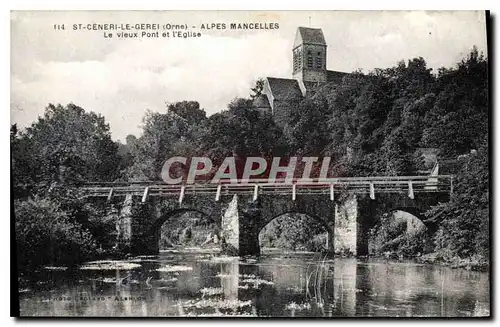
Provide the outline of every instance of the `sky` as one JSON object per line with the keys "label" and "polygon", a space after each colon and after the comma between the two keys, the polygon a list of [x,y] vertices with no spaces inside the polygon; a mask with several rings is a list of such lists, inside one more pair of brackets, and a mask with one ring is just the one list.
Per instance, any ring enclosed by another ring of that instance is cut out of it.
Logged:
{"label": "sky", "polygon": [[[147,110],[165,112],[166,103],[187,100],[198,101],[209,115],[225,109],[230,101],[237,97],[248,97],[251,88],[257,79],[265,76],[292,78],[291,51],[297,26],[322,28],[328,46],[327,69],[348,72],[360,69],[366,73],[375,68],[385,68],[393,66],[399,61],[422,56],[430,68],[451,67],[467,55],[473,46],[486,53],[486,29],[484,12],[464,11],[281,11],[277,12],[241,11],[178,12],[172,11],[20,11],[11,13],[11,122],[23,128],[37,120],[49,103],[66,105],[71,102],[87,110],[102,114],[110,125],[113,139],[124,141],[127,134],[141,135],[141,119]],[[140,23],[173,24],[186,24],[191,32],[201,32],[201,38],[118,38],[115,31],[113,37],[105,39],[103,31],[73,30],[73,24],[85,24],[91,23],[135,24]],[[279,24],[279,29],[229,30],[229,23],[253,23]],[[225,23],[227,28],[223,30],[201,30],[201,24]],[[65,30],[55,30],[54,25],[65,25]]]}

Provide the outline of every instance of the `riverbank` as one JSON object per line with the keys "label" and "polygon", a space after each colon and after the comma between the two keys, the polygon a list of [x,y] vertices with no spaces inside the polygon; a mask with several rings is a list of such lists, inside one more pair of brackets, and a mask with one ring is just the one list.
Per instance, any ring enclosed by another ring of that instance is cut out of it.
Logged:
{"label": "riverbank", "polygon": [[478,271],[485,272],[490,269],[490,264],[488,259],[480,256],[475,255],[469,258],[460,258],[456,257],[450,258],[445,258],[436,253],[430,253],[414,258],[419,262],[433,264],[438,264],[445,265],[451,268],[462,268],[468,270]]}
{"label": "riverbank", "polygon": [[[445,257],[435,252],[428,253],[421,255],[405,256],[399,255],[395,252],[387,252],[383,255],[377,255],[371,254],[367,256],[367,258],[378,259],[393,259],[402,260],[407,259],[415,261],[417,263],[422,263],[436,265],[446,266],[452,269],[461,268],[468,270],[483,272],[487,272],[490,267],[490,263],[488,259],[481,256],[475,255],[468,258],[450,257]],[[350,257],[348,256],[338,256],[341,257]]]}

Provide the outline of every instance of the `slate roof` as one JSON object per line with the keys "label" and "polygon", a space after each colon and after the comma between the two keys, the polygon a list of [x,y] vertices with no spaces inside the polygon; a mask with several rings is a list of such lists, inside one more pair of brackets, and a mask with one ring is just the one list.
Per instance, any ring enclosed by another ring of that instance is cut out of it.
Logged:
{"label": "slate roof", "polygon": [[259,108],[271,108],[268,98],[265,94],[260,94],[260,95],[254,98],[253,103],[254,107]]}
{"label": "slate roof", "polygon": [[303,97],[302,96],[302,93],[297,80],[293,79],[267,77],[268,83],[275,100],[289,100]]}
{"label": "slate roof", "polygon": [[327,70],[327,81],[330,82],[334,81],[337,82],[341,82],[342,78],[346,75],[348,75],[348,73],[335,71]]}
{"label": "slate roof", "polygon": [[322,31],[320,28],[316,28],[298,27],[298,30],[302,39],[303,43],[314,44],[326,45],[326,42]]}

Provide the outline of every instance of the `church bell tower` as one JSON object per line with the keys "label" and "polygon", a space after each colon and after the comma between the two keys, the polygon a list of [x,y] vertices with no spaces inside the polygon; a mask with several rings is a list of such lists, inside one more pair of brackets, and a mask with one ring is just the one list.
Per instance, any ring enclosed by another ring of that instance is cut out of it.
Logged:
{"label": "church bell tower", "polygon": [[327,47],[323,33],[321,29],[301,27],[298,27],[293,47],[293,76],[299,83],[303,96],[309,96],[315,93],[316,89],[321,85],[327,82],[327,71],[326,67]]}

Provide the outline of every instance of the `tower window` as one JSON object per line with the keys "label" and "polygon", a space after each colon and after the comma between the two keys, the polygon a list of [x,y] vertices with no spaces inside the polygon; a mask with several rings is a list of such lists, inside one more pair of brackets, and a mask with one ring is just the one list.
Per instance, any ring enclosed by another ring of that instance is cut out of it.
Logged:
{"label": "tower window", "polygon": [[298,67],[298,58],[297,51],[294,51],[293,54],[293,70],[294,72],[297,71]]}
{"label": "tower window", "polygon": [[313,68],[313,59],[311,51],[308,51],[307,54],[307,67],[309,68]]}
{"label": "tower window", "polygon": [[322,60],[321,56],[317,56],[319,57],[316,57],[316,68],[320,69],[324,68],[322,66]]}
{"label": "tower window", "polygon": [[301,69],[302,65],[302,51],[299,49],[297,49],[293,51],[293,71],[294,73]]}

